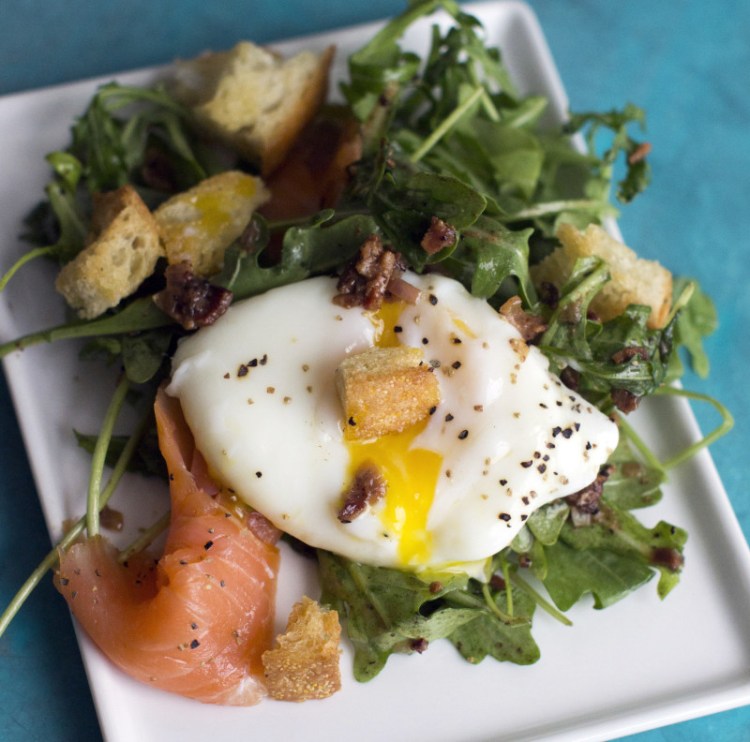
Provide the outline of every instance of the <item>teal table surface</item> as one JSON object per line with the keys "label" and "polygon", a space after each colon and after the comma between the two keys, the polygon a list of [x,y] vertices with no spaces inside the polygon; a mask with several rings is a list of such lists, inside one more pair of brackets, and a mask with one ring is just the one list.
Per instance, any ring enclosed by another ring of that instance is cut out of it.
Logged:
{"label": "teal table surface", "polygon": [[[539,18],[575,110],[604,110],[632,101],[646,109],[654,179],[649,192],[623,211],[620,224],[627,241],[640,251],[687,275],[698,277],[718,306],[721,326],[708,342],[713,371],[707,381],[689,376],[687,384],[722,400],[736,416],[735,430],[713,447],[712,453],[746,538],[750,537],[750,499],[745,490],[750,446],[750,395],[747,390],[750,355],[750,202],[750,4],[746,0],[682,1],[529,0]],[[0,28],[0,95],[161,63],[210,48],[224,48],[243,37],[265,42],[387,17],[403,9],[402,0],[328,0],[315,4],[300,0],[226,0],[214,3],[186,0],[157,3],[144,0],[14,0],[4,3]],[[0,741],[85,742],[101,738],[69,617],[49,580],[44,582],[0,641]],[[0,377],[0,602],[5,603],[50,547],[4,375]],[[639,742],[710,740],[750,741],[750,707],[745,707],[632,736]],[[705,431],[716,422],[707,411],[695,410]]]}

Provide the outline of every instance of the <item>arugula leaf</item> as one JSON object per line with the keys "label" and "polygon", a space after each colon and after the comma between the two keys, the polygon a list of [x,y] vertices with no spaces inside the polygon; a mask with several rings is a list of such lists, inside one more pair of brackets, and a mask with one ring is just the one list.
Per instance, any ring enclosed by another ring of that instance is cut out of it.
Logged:
{"label": "arugula leaf", "polygon": [[14,351],[23,349],[39,343],[68,339],[92,338],[100,336],[119,335],[162,327],[174,323],[169,317],[156,307],[151,296],[136,299],[112,312],[92,320],[75,321],[44,330],[32,333],[0,345],[0,358]]}
{"label": "arugula leaf", "polygon": [[480,662],[487,654],[498,660],[526,664],[537,660],[540,652],[531,635],[531,618],[536,604],[526,594],[513,589],[514,616],[505,615],[509,609],[506,590],[500,590],[490,596],[493,603],[488,603],[478,582],[462,574],[435,574],[427,581],[410,572],[363,565],[323,551],[318,551],[322,593],[321,600],[335,608],[345,621],[348,635],[355,648],[354,673],[357,680],[364,682],[379,674],[391,653],[423,651],[425,643],[447,637],[470,662]]}
{"label": "arugula leaf", "polygon": [[666,481],[664,470],[644,463],[633,454],[630,443],[626,435],[621,435],[616,450],[607,462],[613,465],[613,469],[604,485],[604,494],[607,502],[622,510],[632,510],[654,505],[660,501],[662,497],[661,487]]}
{"label": "arugula leaf", "polygon": [[611,551],[605,548],[576,549],[561,540],[552,545],[545,547],[547,566],[547,573],[543,584],[555,604],[560,610],[567,611],[589,592],[593,595],[595,607],[600,609],[610,606],[653,578],[653,571],[636,557]]}
{"label": "arugula leaf", "polygon": [[[568,522],[562,530],[558,542],[548,548],[548,573],[544,583],[550,595],[561,610],[566,610],[586,592],[594,593],[596,607],[605,607],[620,599],[652,577],[654,568],[662,574],[657,591],[662,598],[675,586],[682,563],[682,551],[687,538],[685,531],[661,520],[652,530],[646,527],[627,511],[617,507],[603,498],[600,511],[594,522],[587,526],[577,528]],[[563,546],[573,549],[575,553],[568,553]]]}
{"label": "arugula leaf", "polygon": [[335,212],[329,210],[319,214],[306,225],[290,227],[283,235],[280,259],[269,266],[262,265],[262,259],[268,246],[269,236],[265,220],[259,215],[252,216],[256,225],[257,239],[249,249],[236,243],[225,252],[223,269],[213,281],[231,290],[236,300],[253,296],[273,288],[302,280],[310,276],[329,272],[353,257],[368,236],[379,231],[373,217],[357,214],[331,222]]}
{"label": "arugula leaf", "polygon": [[646,149],[643,143],[632,138],[628,132],[629,125],[635,123],[645,128],[645,113],[640,107],[628,103],[623,110],[613,110],[605,113],[589,112],[572,114],[564,129],[569,133],[583,132],[591,154],[597,151],[597,137],[601,130],[609,130],[612,135],[612,142],[602,156],[600,164],[595,170],[605,183],[609,183],[613,176],[615,162],[621,153],[625,156],[626,173],[618,185],[617,198],[626,204],[646,188],[651,178],[650,166],[645,158]]}
{"label": "arugula leaf", "polygon": [[[717,326],[717,315],[715,307],[710,297],[701,290],[696,281],[685,278],[676,278],[673,291],[677,297],[690,285],[692,293],[688,302],[679,313],[676,319],[675,330],[675,342],[687,351],[691,367],[696,374],[702,378],[706,378],[709,373],[709,362],[708,357],[703,347],[703,339],[714,332]],[[674,354],[675,365],[671,373],[672,379],[680,376],[682,372],[678,355]]]}
{"label": "arugula leaf", "polygon": [[[514,614],[524,616],[521,621],[510,623],[503,622],[486,609],[475,609],[473,620],[462,623],[449,634],[448,638],[467,661],[476,664],[488,656],[498,661],[508,661],[521,665],[533,664],[540,658],[540,651],[531,634],[531,620],[536,604],[526,593],[514,587],[512,590]],[[508,603],[505,591],[498,591],[494,596],[494,600],[501,611],[507,611]]]}

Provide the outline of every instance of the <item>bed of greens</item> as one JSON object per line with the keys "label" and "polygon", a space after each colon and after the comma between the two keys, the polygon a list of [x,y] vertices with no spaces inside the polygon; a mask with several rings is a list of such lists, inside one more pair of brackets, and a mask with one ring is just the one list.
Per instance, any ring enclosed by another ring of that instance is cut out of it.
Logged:
{"label": "bed of greens", "polygon": [[[693,280],[677,279],[671,318],[661,330],[648,329],[648,307],[634,306],[605,324],[586,310],[608,278],[607,265],[597,258],[580,260],[554,303],[535,289],[528,268],[553,250],[558,223],[605,223],[616,215],[615,201],[625,205],[645,189],[651,176],[641,139],[644,112],[630,104],[617,111],[573,114],[559,127],[545,121],[546,99],[518,94],[498,50],[485,46],[482,27],[455,2],[416,1],[349,58],[349,80],[341,86],[344,100],[363,127],[363,155],[338,206],[298,222],[272,223],[255,214],[252,243],[235,244],[226,254],[224,269],[211,281],[232,291],[235,301],[314,275],[336,271],[358,251],[362,234],[378,234],[418,272],[437,267],[495,306],[519,294],[526,312],[541,318],[547,327],[537,344],[558,374],[571,367],[579,373],[579,393],[620,422],[621,436],[595,517],[582,525],[573,505],[561,499],[536,511],[510,546],[493,557],[484,582],[455,573],[425,576],[355,563],[322,550],[309,556],[318,561],[323,600],[338,609],[355,650],[355,677],[364,681],[378,674],[392,652],[422,652],[432,640],[447,638],[470,663],[487,657],[528,665],[541,656],[532,634],[532,615],[541,609],[567,625],[566,610],[590,595],[596,608],[607,608],[656,576],[658,596],[665,597],[678,583],[687,535],[677,524],[642,525],[636,511],[658,503],[669,470],[731,428],[731,416],[710,398],[724,422],[707,437],[668,461],[658,461],[628,423],[611,392],[623,389],[636,401],[654,394],[682,394],[705,400],[676,386],[686,360],[700,376],[709,372],[701,341],[715,325],[714,307]],[[235,162],[196,135],[189,112],[172,99],[164,87],[136,88],[112,83],[101,87],[72,128],[70,146],[47,156],[52,172],[45,199],[30,213],[25,226],[30,248],[2,278],[2,287],[30,260],[45,258],[67,263],[84,247],[93,193],[131,183],[151,207]],[[128,439],[111,435],[115,419],[132,394],[149,401],[168,375],[170,354],[185,331],[157,307],[151,296],[162,287],[158,275],[117,308],[92,321],[75,320],[0,345],[0,357],[38,343],[82,339],[81,359],[103,357],[123,372],[101,432],[76,431],[77,441],[93,453],[88,513],[63,537],[63,548],[85,531],[97,532],[99,515],[125,469],[165,476],[149,413]],[[445,29],[434,26],[429,52],[423,59],[399,45],[409,26],[440,8],[454,21]],[[419,244],[433,215],[456,228],[455,243],[430,256]],[[0,632],[5,629],[33,587],[57,561],[54,549],[2,615]],[[155,160],[169,168],[168,187],[157,187],[148,169]],[[625,346],[644,350],[618,363],[612,358]],[[281,239],[281,253],[271,262],[267,248],[272,239]],[[106,489],[101,487],[104,466],[114,467]]]}

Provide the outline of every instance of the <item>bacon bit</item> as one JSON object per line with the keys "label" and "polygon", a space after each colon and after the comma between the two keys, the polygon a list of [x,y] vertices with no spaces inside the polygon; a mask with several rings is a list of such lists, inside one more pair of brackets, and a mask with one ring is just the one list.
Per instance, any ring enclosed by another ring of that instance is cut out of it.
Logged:
{"label": "bacon bit", "polygon": [[489,585],[491,589],[497,591],[501,591],[506,589],[506,583],[503,577],[499,574],[495,573],[490,577]]}
{"label": "bacon bit", "polygon": [[581,373],[570,366],[566,366],[560,374],[560,379],[565,386],[573,391],[577,391],[580,385]]}
{"label": "bacon bit", "polygon": [[349,523],[363,513],[368,505],[374,504],[384,496],[386,491],[386,484],[379,469],[374,464],[364,464],[357,470],[352,484],[346,493],[344,503],[338,514],[338,519],[343,523]]}
{"label": "bacon bit", "polygon": [[611,397],[617,409],[626,414],[627,414],[637,409],[640,401],[640,397],[622,388],[616,388],[611,390]]}
{"label": "bacon bit", "polygon": [[399,254],[383,246],[380,237],[376,234],[372,234],[363,242],[358,256],[345,268],[338,281],[337,288],[340,293],[333,299],[334,303],[345,308],[360,306],[369,311],[376,311],[380,307],[391,282],[406,268]]}
{"label": "bacon bit", "polygon": [[246,519],[246,524],[249,530],[260,540],[269,545],[274,545],[280,538],[282,533],[280,529],[276,528],[266,517],[257,511],[250,512]]}
{"label": "bacon bit", "polygon": [[118,532],[122,531],[124,524],[124,517],[123,513],[110,507],[105,505],[100,512],[100,524],[102,528],[109,530]]}
{"label": "bacon bit", "polygon": [[628,163],[631,165],[635,164],[645,159],[652,150],[652,145],[648,142],[643,142],[636,147],[628,156]]}
{"label": "bacon bit", "polygon": [[162,311],[176,321],[187,331],[212,324],[225,313],[232,301],[232,292],[222,287],[212,285],[209,281],[194,274],[189,260],[177,264],[171,265],[165,270],[166,288],[154,295],[154,302]]}
{"label": "bacon bit", "polygon": [[679,571],[684,564],[684,558],[677,549],[666,547],[658,547],[651,550],[651,561],[654,565],[663,566],[673,572]]}
{"label": "bacon bit", "polygon": [[606,465],[601,467],[596,478],[592,483],[578,491],[566,497],[566,502],[581,513],[593,515],[599,512],[599,504],[603,491],[604,485],[614,470],[613,465]]}
{"label": "bacon bit", "polygon": [[399,277],[392,277],[388,283],[387,288],[387,292],[393,297],[404,301],[409,304],[416,304],[420,297],[421,291],[416,287]]}
{"label": "bacon bit", "polygon": [[500,307],[499,312],[506,320],[518,330],[525,341],[531,342],[538,338],[547,328],[546,324],[539,316],[526,312],[522,306],[520,296],[514,296],[509,299]]}
{"label": "bacon bit", "polygon": [[423,236],[420,245],[428,255],[433,255],[439,252],[446,247],[451,246],[456,243],[457,235],[455,228],[436,216],[432,216],[430,226]]}
{"label": "bacon bit", "polygon": [[626,363],[635,357],[639,357],[645,361],[649,361],[649,355],[647,349],[641,346],[631,346],[622,348],[614,353],[611,357],[612,362],[616,364]]}

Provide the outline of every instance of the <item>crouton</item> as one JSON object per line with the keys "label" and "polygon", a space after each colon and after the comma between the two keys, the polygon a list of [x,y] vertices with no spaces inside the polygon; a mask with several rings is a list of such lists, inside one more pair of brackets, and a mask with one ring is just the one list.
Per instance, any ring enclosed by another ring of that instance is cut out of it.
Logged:
{"label": "crouton", "polygon": [[91,228],[86,247],[71,261],[62,268],[56,279],[55,287],[82,319],[93,319],[116,305],[124,298],[132,294],[154,270],[157,261],[164,253],[160,240],[158,227],[151,213],[138,194],[129,184],[114,191],[94,194]]}
{"label": "crouton", "polygon": [[172,89],[174,96],[191,109],[199,126],[234,149],[258,168],[264,177],[273,171],[283,160],[299,134],[313,117],[327,95],[328,75],[334,49],[330,47],[319,54],[307,50],[287,59],[244,40],[227,51],[204,54],[192,60],[177,62]]}
{"label": "crouton", "polygon": [[270,696],[276,700],[300,701],[327,698],[340,689],[341,685],[339,662],[340,653],[339,646],[341,629],[337,612],[323,607],[317,602],[304,596],[293,608],[288,619],[285,633],[277,638],[277,647],[265,651],[262,656],[266,685]]}
{"label": "crouton", "polygon": [[344,411],[346,437],[350,439],[365,439],[400,432],[422,420],[432,413],[440,401],[439,383],[429,364],[425,363],[420,349],[407,347],[380,348],[376,347],[346,358],[336,370],[336,385]]}
{"label": "crouton", "polygon": [[226,248],[242,234],[256,208],[265,202],[270,195],[259,178],[237,171],[227,171],[204,180],[189,190],[175,195],[159,206],[154,215],[161,234],[169,264],[189,261],[195,274],[205,277],[217,273],[222,267]]}
{"label": "crouton", "polygon": [[582,232],[569,224],[561,224],[556,234],[562,245],[531,269],[532,279],[537,286],[547,282],[561,288],[569,276],[576,259],[588,256],[598,256],[606,262],[610,271],[611,279],[592,301],[591,308],[604,322],[619,315],[631,304],[646,305],[652,307],[648,323],[649,328],[660,328],[665,324],[672,302],[672,274],[657,262],[639,258],[634,251],[612,237],[600,226],[590,225]]}

